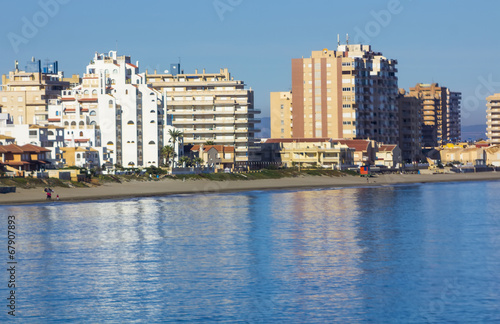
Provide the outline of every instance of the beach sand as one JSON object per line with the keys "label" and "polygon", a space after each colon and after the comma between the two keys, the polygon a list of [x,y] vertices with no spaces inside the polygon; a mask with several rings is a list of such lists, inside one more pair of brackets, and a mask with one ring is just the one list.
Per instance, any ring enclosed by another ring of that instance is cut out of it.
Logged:
{"label": "beach sand", "polygon": [[[230,192],[256,190],[299,189],[311,188],[376,186],[411,183],[445,182],[454,181],[471,181],[500,180],[500,172],[484,172],[482,173],[448,174],[418,174],[405,175],[397,174],[385,175],[369,178],[369,182],[364,178],[357,176],[332,177],[324,176],[302,176],[294,178],[283,178],[279,179],[224,181],[194,180],[174,180],[170,179],[146,181],[135,181],[120,183],[110,183],[90,188],[66,188],[56,187],[52,197],[52,201],[56,200],[56,195],[60,196],[60,201],[76,201],[142,197],[180,194]],[[15,193],[0,194],[0,205],[39,203],[47,201],[43,188],[29,189],[17,188]]]}

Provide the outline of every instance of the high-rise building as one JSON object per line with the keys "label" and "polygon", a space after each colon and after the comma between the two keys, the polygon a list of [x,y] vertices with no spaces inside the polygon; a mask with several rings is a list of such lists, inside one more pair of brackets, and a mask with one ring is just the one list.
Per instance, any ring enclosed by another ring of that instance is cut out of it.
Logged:
{"label": "high-rise building", "polygon": [[401,151],[403,161],[411,162],[412,161],[418,161],[422,155],[421,146],[422,130],[421,132],[422,124],[422,100],[413,96],[409,96],[404,89],[400,89],[398,98],[399,118],[399,147]]}
{"label": "high-rise building", "polygon": [[271,107],[276,107],[275,109],[271,109],[270,124],[271,122],[271,138],[277,139],[278,138],[292,138],[293,136],[292,130],[293,126],[292,111],[292,94],[289,90],[288,92],[272,92],[270,95]]}
{"label": "high-rise building", "polygon": [[[163,74],[146,74],[147,81],[154,88],[162,92],[165,98],[168,117],[168,123],[184,131],[184,144],[208,144],[234,146],[236,164],[245,164],[260,161],[260,148],[255,138],[255,133],[259,131],[254,125],[260,121],[255,117],[261,111],[254,109],[254,94],[252,89],[245,89],[245,82],[233,79],[227,69],[221,69],[219,73],[200,73],[196,70],[194,74],[175,73]],[[177,70],[181,69],[177,64]]]}
{"label": "high-rise building", "polygon": [[139,73],[138,62],[132,63],[129,56],[118,56],[115,50],[108,53],[100,54],[96,53],[92,61],[87,67],[82,79],[82,84],[70,90],[64,90],[60,99],[51,101],[49,123],[66,127],[65,139],[69,146],[75,146],[79,143],[99,147],[104,147],[110,154],[108,159],[101,158],[101,160],[126,167],[139,167],[158,166],[161,148],[167,144],[165,131],[166,123],[163,97],[161,93],[147,85],[144,73]]}
{"label": "high-rise building", "polygon": [[423,101],[422,146],[428,148],[435,147],[447,143],[459,141],[461,136],[460,107],[461,93],[451,91],[445,87],[441,87],[438,83],[426,84],[419,83],[415,87],[410,88],[409,95],[419,98]]}
{"label": "high-rise building", "polygon": [[62,90],[69,87],[69,83],[63,80],[64,74],[58,70],[58,65],[56,61],[42,68],[41,60],[36,61],[34,57],[27,67],[26,71],[19,70],[17,60],[14,71],[10,71],[8,76],[2,75],[2,88],[0,92],[0,96],[2,107],[2,112],[10,114],[12,124],[47,124],[48,114],[48,104],[50,99],[57,99],[60,95]]}
{"label": "high-rise building", "polygon": [[486,98],[487,100],[487,111],[486,109],[487,115],[487,133],[486,133],[488,140],[492,145],[496,145],[500,144],[500,92],[490,96]]}
{"label": "high-rise building", "polygon": [[[310,58],[292,59],[292,89],[293,103],[289,129],[286,115],[281,119],[276,118],[272,121],[271,128],[273,133],[289,134],[292,138],[319,137],[355,139],[371,139],[385,143],[398,143],[398,115],[396,99],[398,91],[396,60],[386,58],[380,53],[372,51],[371,46],[367,45],[351,44],[343,45],[339,44],[336,51],[325,49],[321,51],[313,51]],[[271,103],[271,115],[280,116],[281,104],[278,99]],[[275,98],[276,94],[270,97]]]}

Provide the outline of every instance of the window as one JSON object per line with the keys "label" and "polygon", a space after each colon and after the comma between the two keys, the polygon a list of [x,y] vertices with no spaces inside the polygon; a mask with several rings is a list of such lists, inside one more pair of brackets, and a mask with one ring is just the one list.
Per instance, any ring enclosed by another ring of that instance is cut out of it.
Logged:
{"label": "window", "polygon": [[151,120],[150,123],[155,123],[155,121],[153,120]]}
{"label": "window", "polygon": [[19,96],[18,98],[18,102],[22,102],[23,100],[22,96]]}
{"label": "window", "polygon": [[56,116],[59,116],[59,112],[57,110],[56,112]]}
{"label": "window", "polygon": [[48,133],[49,136],[53,136],[54,134],[54,132],[49,130]]}
{"label": "window", "polygon": [[88,89],[87,91],[86,89],[84,92],[84,95],[88,95],[89,93]]}
{"label": "window", "polygon": [[97,94],[97,90],[95,88],[93,91],[92,89],[92,94],[95,95]]}
{"label": "window", "polygon": [[127,125],[134,125],[134,122],[131,120],[130,119],[127,123]]}
{"label": "window", "polygon": [[151,145],[155,145],[155,142],[154,141],[150,141],[149,144]]}
{"label": "window", "polygon": [[113,74],[118,74],[118,70],[116,69],[114,69],[113,72]]}
{"label": "window", "polygon": [[81,137],[85,136],[83,134],[83,131],[80,131],[79,136]]}
{"label": "window", "polygon": [[76,122],[74,121],[72,121],[71,124],[71,126],[76,126]]}
{"label": "window", "polygon": [[108,105],[109,108],[113,108],[113,100],[109,100]]}
{"label": "window", "polygon": [[89,115],[92,116],[96,116],[96,111],[92,110],[93,111],[90,111]]}
{"label": "window", "polygon": [[69,126],[69,122],[67,121],[65,121],[64,124],[65,126]]}
{"label": "window", "polygon": [[81,157],[80,152],[79,154],[78,152],[76,156],[76,157],[78,161]]}
{"label": "window", "polygon": [[111,141],[107,142],[107,145],[113,145],[115,144]]}

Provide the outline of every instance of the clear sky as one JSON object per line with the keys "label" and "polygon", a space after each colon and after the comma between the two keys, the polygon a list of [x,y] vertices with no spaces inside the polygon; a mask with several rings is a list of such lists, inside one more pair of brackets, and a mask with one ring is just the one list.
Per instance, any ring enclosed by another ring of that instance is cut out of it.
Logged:
{"label": "clear sky", "polygon": [[209,73],[227,66],[235,79],[242,80],[255,90],[256,107],[262,110],[262,116],[269,116],[269,92],[274,91],[285,91],[291,88],[291,58],[310,57],[311,50],[335,49],[337,40],[337,34],[341,34],[341,42],[345,42],[345,34],[349,33],[351,43],[359,42],[372,45],[373,50],[381,52],[387,57],[398,60],[399,86],[407,89],[417,83],[437,82],[463,94],[462,113],[462,125],[485,124],[485,96],[500,91],[500,49],[498,19],[500,1],[439,1],[421,0],[348,1],[320,0],[309,1],[289,0],[239,0],[113,1],[42,0],[38,1],[2,1],[0,32],[0,75],[12,70],[16,59],[22,69],[33,56],[43,61],[47,59],[59,61],[59,68],[67,75],[82,74],[95,51],[102,53],[117,49],[120,55],[130,55],[133,61],[139,60],[141,73],[146,69],[163,71],[181,58],[181,67],[187,74],[205,68]]}

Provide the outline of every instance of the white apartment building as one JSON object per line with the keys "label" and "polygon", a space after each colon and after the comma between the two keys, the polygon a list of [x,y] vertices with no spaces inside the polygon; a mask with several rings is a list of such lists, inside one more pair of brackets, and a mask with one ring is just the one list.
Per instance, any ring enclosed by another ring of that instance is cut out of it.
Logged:
{"label": "white apartment building", "polygon": [[161,92],[150,87],[146,83],[145,73],[139,73],[138,62],[132,64],[129,56],[118,56],[116,51],[100,54],[96,53],[93,59],[87,67],[82,79],[82,84],[70,90],[64,90],[60,99],[50,102],[48,121],[53,124],[66,126],[66,145],[78,147],[77,143],[84,143],[94,147],[105,147],[110,159],[106,160],[101,156],[101,161],[121,165],[125,167],[139,167],[158,166],[160,161],[159,155],[162,147],[167,144],[165,128],[166,122],[163,97]]}
{"label": "white apartment building", "polygon": [[[236,164],[243,164],[260,161],[260,146],[255,140],[255,133],[259,131],[254,125],[260,121],[255,117],[261,111],[254,109],[254,94],[252,89],[245,89],[244,82],[233,79],[227,69],[221,69],[219,73],[204,73],[199,74],[197,70],[194,74],[175,73],[167,74],[146,74],[148,82],[156,89],[162,92],[165,98],[168,117],[168,123],[184,132],[184,144],[202,144],[211,143],[215,145],[234,146]],[[180,71],[178,65],[176,71]]]}

